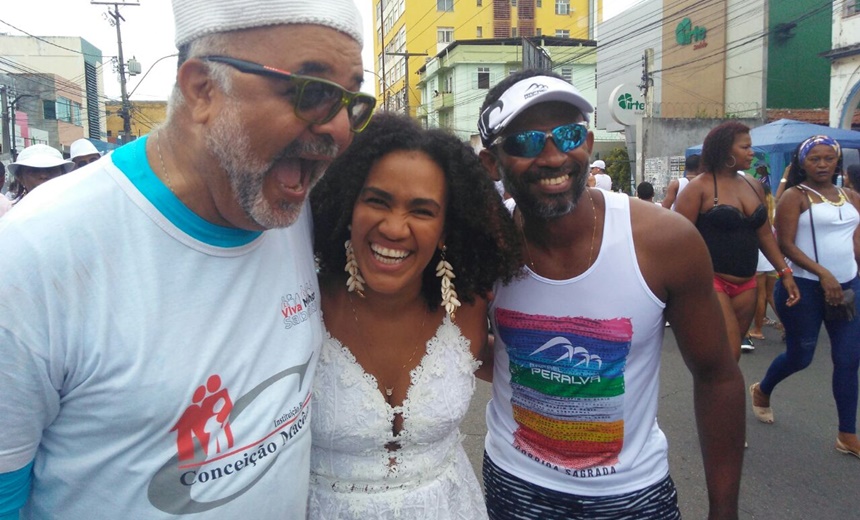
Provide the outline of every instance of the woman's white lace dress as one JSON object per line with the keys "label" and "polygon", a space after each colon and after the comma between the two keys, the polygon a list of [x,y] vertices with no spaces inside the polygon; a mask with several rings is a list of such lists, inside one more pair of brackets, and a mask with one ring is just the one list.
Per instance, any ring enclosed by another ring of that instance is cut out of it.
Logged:
{"label": "woman's white lace dress", "polygon": [[[327,333],[316,374],[312,411],[313,445],[311,459],[311,478],[308,513],[309,519],[408,519],[412,520],[487,519],[481,488],[462,446],[458,427],[466,412],[475,387],[474,372],[478,366],[469,349],[469,341],[461,335],[459,328],[446,316],[433,337],[428,342],[425,356],[411,374],[411,386],[401,407],[391,407],[380,392],[375,378],[365,372],[348,349]],[[398,412],[403,414],[403,428],[396,437],[392,432],[394,417]],[[386,446],[394,441],[401,447],[389,452]]]}

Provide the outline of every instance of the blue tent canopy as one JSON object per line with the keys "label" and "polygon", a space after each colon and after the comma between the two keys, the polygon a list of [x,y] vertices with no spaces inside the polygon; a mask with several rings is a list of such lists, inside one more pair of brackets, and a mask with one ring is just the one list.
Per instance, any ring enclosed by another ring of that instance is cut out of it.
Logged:
{"label": "blue tent canopy", "polygon": [[[768,166],[771,178],[771,183],[778,182],[785,167],[790,163],[791,155],[799,144],[812,135],[822,134],[830,136],[839,142],[845,153],[847,163],[856,162],[860,148],[860,132],[838,128],[834,128],[788,119],[783,119],[752,129],[750,133],[756,157],[752,164],[751,170],[763,162]],[[686,148],[686,155],[701,154],[702,145]]]}

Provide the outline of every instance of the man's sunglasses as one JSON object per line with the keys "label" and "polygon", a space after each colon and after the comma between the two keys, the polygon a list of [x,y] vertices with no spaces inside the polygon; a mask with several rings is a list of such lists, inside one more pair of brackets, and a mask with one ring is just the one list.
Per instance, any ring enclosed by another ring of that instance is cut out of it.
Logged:
{"label": "man's sunglasses", "polygon": [[548,138],[552,137],[556,147],[561,153],[566,153],[582,145],[587,138],[588,130],[584,124],[572,123],[559,126],[548,132],[533,130],[524,131],[504,137],[499,137],[492,142],[491,146],[501,145],[502,150],[509,155],[518,157],[529,158],[537,157],[543,150]]}
{"label": "man's sunglasses", "polygon": [[313,124],[323,124],[333,119],[346,106],[351,130],[356,133],[362,131],[370,121],[376,101],[374,96],[365,93],[348,91],[336,83],[319,78],[295,74],[252,62],[230,57],[213,55],[198,57],[203,60],[225,64],[241,72],[290,81],[296,85],[293,102],[295,114],[298,118]]}

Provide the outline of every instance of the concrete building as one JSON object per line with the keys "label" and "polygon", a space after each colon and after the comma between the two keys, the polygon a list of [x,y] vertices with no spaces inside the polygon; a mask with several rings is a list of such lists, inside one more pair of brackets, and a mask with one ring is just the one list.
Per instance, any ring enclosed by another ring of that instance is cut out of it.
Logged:
{"label": "concrete building", "polygon": [[14,146],[10,146],[10,151],[18,152],[33,144],[46,144],[68,153],[70,144],[80,138],[85,136],[83,123],[83,104],[85,100],[84,94],[78,85],[54,74],[16,74],[0,77],[0,83],[6,86],[12,94],[7,96],[10,103],[16,100],[14,110],[9,110],[10,120],[14,111],[14,126],[9,128],[15,132],[9,136],[14,136]]}
{"label": "concrete building", "polygon": [[[522,68],[524,48],[522,38],[497,38],[491,39],[457,40],[430,59],[418,71],[416,86],[421,98],[415,112],[416,117],[428,127],[444,127],[452,130],[462,139],[471,143],[477,150],[480,146],[477,125],[481,105],[490,88],[508,75]],[[594,83],[596,54],[594,41],[568,38],[542,37],[528,38],[533,46],[526,44],[525,50],[538,48],[552,63],[552,70],[573,84],[593,104],[597,101]],[[623,136],[603,131],[596,131],[594,156],[598,156],[623,143]]]}
{"label": "concrete building", "polygon": [[66,146],[71,143],[67,137],[74,133],[67,129],[61,131],[60,123],[66,123],[81,128],[80,137],[102,140],[106,137],[105,120],[103,62],[102,52],[84,39],[79,37],[40,37],[0,35],[0,63],[11,78],[24,77],[29,90],[25,91],[23,85],[14,84],[15,95],[26,94],[34,95],[47,103],[21,103],[34,113],[25,112],[31,121],[57,121],[56,130],[46,129],[53,139],[56,134],[57,141],[47,143],[55,147]]}
{"label": "concrete building", "polygon": [[833,127],[860,129],[860,80],[860,1],[854,0],[846,1],[834,0],[832,14],[832,49],[824,55],[830,60],[831,69],[830,76],[830,86],[829,125]]}
{"label": "concrete building", "polygon": [[828,103],[829,63],[821,54],[830,49],[831,5],[817,0],[796,0],[792,2],[769,2],[765,0],[648,0],[599,25],[597,73],[597,128],[625,131],[630,155],[636,158],[636,182],[647,180],[653,184],[659,195],[669,180],[682,174],[684,149],[700,143],[711,128],[725,118],[738,118],[753,127],[785,116],[805,120],[827,114]]}
{"label": "concrete building", "polygon": [[412,117],[421,101],[419,92],[415,87],[414,73],[425,64],[426,59],[437,55],[449,45],[460,40],[491,39],[542,36],[581,39],[594,39],[601,16],[603,0],[408,0],[374,0],[374,72],[377,77],[377,93],[380,107],[395,110],[407,110]]}
{"label": "concrete building", "polygon": [[[154,128],[166,120],[167,110],[167,101],[129,101],[131,117],[131,137],[136,138],[152,132]],[[118,136],[122,133],[124,121],[120,115],[121,101],[108,101],[106,105],[107,115],[107,141],[112,143],[123,144],[118,142]]]}

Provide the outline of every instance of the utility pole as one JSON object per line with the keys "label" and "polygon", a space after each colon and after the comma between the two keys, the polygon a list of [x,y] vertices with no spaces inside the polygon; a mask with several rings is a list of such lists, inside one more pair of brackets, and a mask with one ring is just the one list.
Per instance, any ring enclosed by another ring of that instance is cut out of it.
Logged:
{"label": "utility pole", "polygon": [[11,148],[10,148],[12,160],[16,162],[18,154],[16,142],[16,134],[15,129],[16,117],[15,113],[19,100],[26,97],[37,98],[38,96],[27,94],[19,94],[9,104],[11,116]]}
{"label": "utility pole", "polygon": [[381,28],[380,32],[381,38],[380,44],[381,48],[381,54],[382,58],[381,62],[382,86],[383,110],[388,111],[388,105],[386,75],[386,68],[385,37],[385,26],[384,22],[385,18],[385,0],[381,0],[381,21],[380,19]]}
{"label": "utility pole", "polygon": [[115,2],[91,0],[91,5],[111,5],[115,8],[112,13],[109,8],[107,14],[111,19],[111,24],[116,27],[118,47],[118,69],[120,78],[121,96],[121,104],[120,115],[123,119],[123,142],[131,133],[131,124],[130,104],[128,98],[126,83],[126,64],[124,60],[121,33],[121,21],[125,21],[119,11],[119,6],[139,6],[136,0],[128,2]]}
{"label": "utility pole", "polygon": [[644,52],[642,61],[643,65],[642,83],[639,86],[643,93],[645,104],[645,117],[652,117],[653,113],[653,104],[652,100],[653,94],[651,87],[653,86],[653,82],[651,68],[653,64],[653,60],[654,52],[652,48],[646,48]]}
{"label": "utility pole", "polygon": [[387,54],[394,56],[401,56],[405,58],[404,77],[405,103],[405,111],[406,115],[411,117],[409,106],[409,58],[415,56],[428,56],[428,54],[426,53],[393,52]]}
{"label": "utility pole", "polygon": [[0,87],[0,105],[2,105],[2,149],[3,153],[10,153],[10,142],[9,123],[10,119],[9,114],[7,87],[5,85]]}

